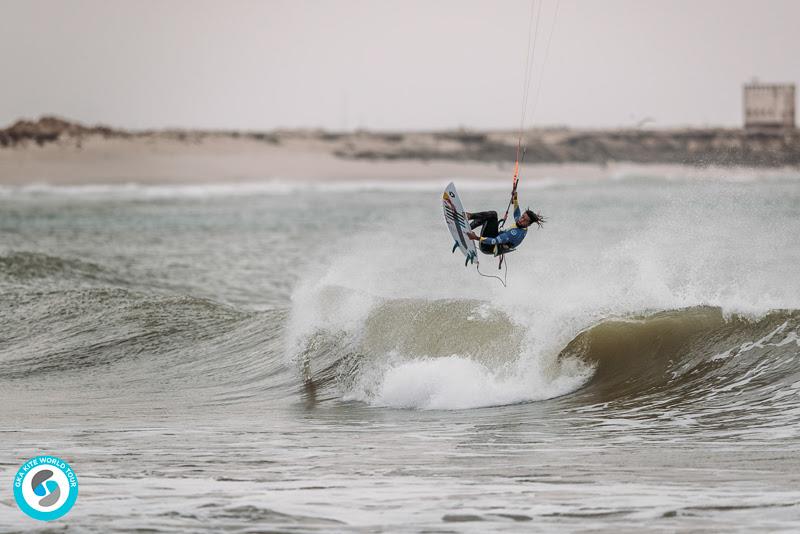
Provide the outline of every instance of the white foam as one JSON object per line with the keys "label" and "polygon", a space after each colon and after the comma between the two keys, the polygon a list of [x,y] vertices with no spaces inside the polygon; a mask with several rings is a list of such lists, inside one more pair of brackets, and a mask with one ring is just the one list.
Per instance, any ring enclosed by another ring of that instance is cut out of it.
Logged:
{"label": "white foam", "polygon": [[389,363],[381,372],[365,373],[370,378],[355,385],[344,397],[349,400],[361,400],[376,406],[422,409],[462,409],[511,404],[548,399],[568,393],[579,387],[590,377],[592,370],[588,366],[574,365],[573,371],[562,374],[555,380],[544,380],[542,376],[535,373],[514,373],[508,374],[494,370],[472,359],[457,355],[447,357],[410,359],[399,363]]}
{"label": "white foam", "polygon": [[371,400],[373,404],[404,408],[441,409],[473,408],[486,405],[515,403],[531,399],[530,393],[517,381],[499,378],[483,365],[470,359],[455,355],[443,358],[415,360],[391,367],[386,371],[376,396]]}
{"label": "white foam", "polygon": [[[451,176],[444,179],[320,180],[302,180],[277,177],[254,181],[235,181],[192,183],[151,183],[133,180],[125,183],[56,184],[41,182],[20,185],[0,185],[0,196],[26,195],[30,196],[61,195],[79,196],[89,198],[201,198],[223,196],[288,195],[303,191],[334,193],[385,192],[440,192],[449,181],[455,181],[461,191],[505,192],[509,183],[505,180]],[[800,174],[794,169],[777,169],[764,171],[744,168],[720,168],[698,169],[679,167],[672,173],[658,174],[659,168],[643,171],[637,167],[629,168],[623,166],[606,176],[571,178],[537,174],[535,167],[529,172],[533,175],[525,180],[525,189],[529,191],[556,188],[584,187],[603,183],[631,180],[692,182],[697,181],[744,183],[779,181],[798,181]]]}

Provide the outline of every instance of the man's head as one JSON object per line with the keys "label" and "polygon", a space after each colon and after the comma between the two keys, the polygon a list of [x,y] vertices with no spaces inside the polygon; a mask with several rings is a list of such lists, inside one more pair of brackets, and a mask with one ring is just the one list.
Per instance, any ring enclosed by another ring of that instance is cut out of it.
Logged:
{"label": "man's head", "polygon": [[546,220],[542,215],[538,214],[530,209],[526,209],[524,213],[517,220],[517,226],[521,228],[526,228],[534,223],[541,227]]}

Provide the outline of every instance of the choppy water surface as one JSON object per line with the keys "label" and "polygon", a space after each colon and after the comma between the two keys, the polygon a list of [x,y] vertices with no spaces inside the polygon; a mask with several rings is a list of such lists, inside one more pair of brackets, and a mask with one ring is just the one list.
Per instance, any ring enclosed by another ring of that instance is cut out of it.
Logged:
{"label": "choppy water surface", "polygon": [[[13,473],[23,460],[45,451],[67,459],[81,478],[79,503],[58,525],[97,533],[111,530],[466,531],[541,529],[797,530],[800,517],[800,181],[789,179],[689,182],[678,179],[630,179],[604,182],[524,184],[521,197],[551,218],[544,230],[533,230],[520,250],[509,256],[508,289],[463,267],[441,219],[437,183],[412,189],[345,185],[324,187],[242,186],[31,188],[0,190],[0,458],[4,490],[0,491],[0,530],[42,528],[17,510],[10,490]],[[466,183],[461,194],[468,209],[503,209],[506,190]],[[495,274],[496,266],[487,258],[481,270]]]}

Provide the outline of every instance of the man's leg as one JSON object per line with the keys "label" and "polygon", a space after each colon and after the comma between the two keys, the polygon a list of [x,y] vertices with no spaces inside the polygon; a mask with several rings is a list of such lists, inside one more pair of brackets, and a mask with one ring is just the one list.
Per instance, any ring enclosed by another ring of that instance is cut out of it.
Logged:
{"label": "man's leg", "polygon": [[494,211],[486,211],[484,212],[470,213],[466,213],[468,219],[472,221],[470,224],[471,229],[474,229],[485,224],[493,219],[495,222],[495,227],[497,224],[497,213]]}
{"label": "man's leg", "polygon": [[499,221],[497,216],[497,212],[493,211],[482,212],[483,217],[481,223],[482,224],[481,237],[496,237],[499,232]]}
{"label": "man's leg", "polygon": [[[483,226],[481,232],[481,237],[490,238],[496,237],[499,232],[499,220],[495,211],[483,212],[486,216],[483,220]],[[490,245],[480,244],[480,250],[486,254],[494,254],[494,246]]]}

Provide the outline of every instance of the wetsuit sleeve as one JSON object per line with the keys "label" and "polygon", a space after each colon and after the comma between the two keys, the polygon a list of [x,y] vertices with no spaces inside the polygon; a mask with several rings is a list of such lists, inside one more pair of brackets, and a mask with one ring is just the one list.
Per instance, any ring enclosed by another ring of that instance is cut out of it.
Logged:
{"label": "wetsuit sleeve", "polygon": [[514,209],[513,216],[516,221],[521,215],[521,213],[518,202],[515,202],[514,207]]}
{"label": "wetsuit sleeve", "polygon": [[510,236],[508,232],[501,232],[497,237],[493,238],[481,238],[481,243],[486,244],[492,246],[499,244],[508,244],[510,241]]}

